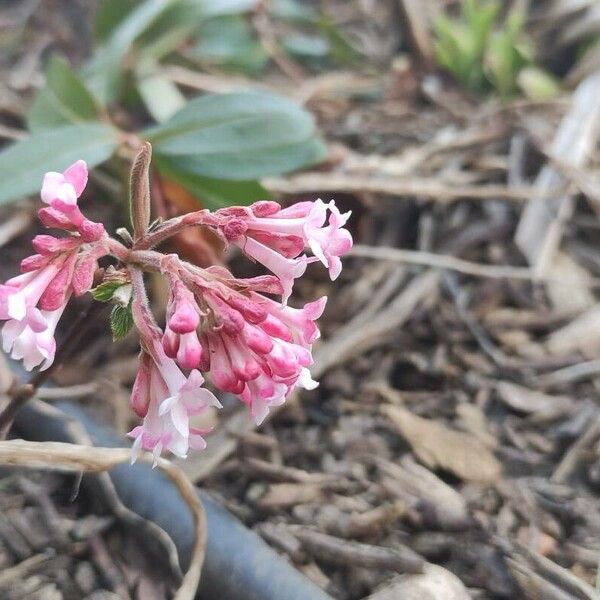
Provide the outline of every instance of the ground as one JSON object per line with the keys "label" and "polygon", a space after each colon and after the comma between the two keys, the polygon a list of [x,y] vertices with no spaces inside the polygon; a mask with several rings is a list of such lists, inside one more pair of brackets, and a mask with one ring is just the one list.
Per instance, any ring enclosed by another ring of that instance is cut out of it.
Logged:
{"label": "ground", "polygon": [[[395,58],[402,33],[390,15],[396,15],[394,3],[357,2],[346,8],[345,28],[361,42],[367,61],[340,74],[303,75],[305,81],[291,82],[279,71],[262,83],[300,98],[315,115],[330,148],[327,164],[308,172],[265,181],[265,186],[286,201],[322,196],[353,212],[350,225],[357,247],[335,284],[312,272],[299,291],[302,298],[329,297],[313,368],[321,387],[295,396],[258,431],[225,399],[205,456],[181,464],[186,472],[335,599],[389,598],[408,590],[398,575],[420,570],[423,560],[439,565],[459,578],[472,598],[597,598],[593,588],[600,551],[599,450],[600,432],[597,289],[600,266],[598,239],[597,138],[592,138],[585,162],[569,167],[570,148],[587,135],[585,124],[590,111],[572,102],[569,90],[553,101],[507,101],[473,96],[404,55]],[[65,597],[105,598],[126,594],[165,593],[139,564],[106,508],[94,506],[84,494],[70,499],[73,479],[31,477],[7,474],[1,493],[1,586],[29,560],[28,574],[7,598],[50,598],[50,589],[60,589]],[[128,408],[128,393],[136,370],[135,339],[110,347],[103,315],[90,326],[85,342],[54,379],[65,391],[123,434],[134,422]],[[2,278],[12,272],[27,249],[30,220],[3,243]],[[65,20],[63,38],[47,23],[48,40],[58,39],[77,61],[85,50]],[[565,116],[584,124],[566,146],[554,141]],[[32,204],[2,210],[7,222],[22,211],[30,216]],[[541,268],[537,249],[548,242],[550,267]],[[115,565],[107,554],[112,544],[125,557]],[[551,187],[540,173],[544,167],[556,173]],[[5,110],[7,127],[18,127],[18,117]],[[31,53],[21,53],[9,66],[23,65]],[[34,16],[28,25],[34,32],[44,28]],[[46,576],[50,564],[65,576]],[[30,524],[41,520],[42,534]]]}

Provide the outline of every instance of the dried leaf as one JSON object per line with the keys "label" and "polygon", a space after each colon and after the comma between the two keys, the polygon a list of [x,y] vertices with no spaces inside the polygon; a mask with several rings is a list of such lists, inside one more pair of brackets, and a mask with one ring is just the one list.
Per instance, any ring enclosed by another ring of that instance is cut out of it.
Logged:
{"label": "dried leaf", "polygon": [[440,423],[419,417],[402,408],[394,406],[386,406],[383,410],[410,444],[418,457],[427,465],[433,468],[439,467],[452,472],[463,480],[482,482],[494,482],[501,476],[502,472],[501,464],[490,450],[478,439],[470,434],[449,429]]}

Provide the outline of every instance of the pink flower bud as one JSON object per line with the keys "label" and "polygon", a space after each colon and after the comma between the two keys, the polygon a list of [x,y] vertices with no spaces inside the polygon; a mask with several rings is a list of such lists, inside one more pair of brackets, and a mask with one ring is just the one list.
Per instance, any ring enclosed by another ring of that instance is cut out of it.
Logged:
{"label": "pink flower bud", "polygon": [[273,341],[267,333],[258,327],[248,324],[246,324],[242,332],[242,338],[245,343],[251,350],[260,354],[266,354],[270,353],[273,347]]}
{"label": "pink flower bud", "polygon": [[147,414],[150,401],[151,383],[150,379],[151,359],[144,351],[140,355],[138,370],[133,386],[130,400],[133,410],[139,417],[144,418]]}
{"label": "pink flower bud", "polygon": [[177,352],[177,361],[184,369],[194,369],[198,367],[201,359],[203,350],[195,331],[191,332],[180,335],[179,348]]}
{"label": "pink flower bud", "polygon": [[176,302],[175,309],[168,322],[169,328],[176,333],[183,334],[195,331],[199,324],[200,318],[196,306],[183,297],[181,300]]}
{"label": "pink flower bud", "polygon": [[52,258],[51,256],[47,256],[36,254],[25,258],[21,262],[21,271],[25,273],[38,270],[49,264]]}
{"label": "pink flower bud", "polygon": [[232,219],[225,224],[222,229],[223,233],[225,237],[228,241],[234,241],[238,239],[245,234],[247,230],[247,226],[245,222],[240,219]]}
{"label": "pink flower bud", "polygon": [[66,304],[72,292],[71,281],[77,255],[73,253],[65,262],[56,275],[48,285],[39,300],[39,305],[42,310],[52,311],[57,310]]}
{"label": "pink flower bud", "polygon": [[249,322],[254,324],[262,322],[267,316],[267,311],[258,303],[244,296],[232,294],[227,300],[227,304],[243,315],[244,318]]}
{"label": "pink flower bud", "polygon": [[48,207],[38,210],[38,216],[40,220],[46,227],[66,230],[71,231],[75,230],[76,228],[69,218],[59,211],[51,207]]}
{"label": "pink flower bud", "polygon": [[70,251],[76,248],[80,245],[80,241],[76,238],[71,237],[59,238],[49,235],[38,235],[33,238],[32,244],[34,248],[39,254],[48,255],[54,254],[60,252]]}
{"label": "pink flower bud", "polygon": [[86,253],[78,258],[73,274],[72,281],[72,285],[75,296],[80,296],[89,291],[93,284],[94,275],[97,268],[97,260],[95,254],[91,253]]}
{"label": "pink flower bud", "polygon": [[96,223],[89,220],[85,218],[81,223],[78,228],[80,234],[82,238],[85,242],[92,242],[97,241],[101,239],[105,232],[104,226],[100,223]]}
{"label": "pink flower bud", "polygon": [[179,351],[180,336],[175,333],[167,327],[162,338],[162,346],[167,357],[174,359],[177,357],[178,349]]}
{"label": "pink flower bud", "polygon": [[271,216],[277,213],[281,210],[281,206],[277,202],[271,201],[257,201],[250,206],[250,208],[256,217],[266,217]]}

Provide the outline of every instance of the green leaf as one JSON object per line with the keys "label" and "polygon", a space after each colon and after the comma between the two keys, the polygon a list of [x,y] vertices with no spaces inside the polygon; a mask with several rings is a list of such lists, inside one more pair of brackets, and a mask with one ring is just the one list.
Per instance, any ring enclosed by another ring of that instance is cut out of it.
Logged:
{"label": "green leaf", "polygon": [[177,163],[180,170],[210,177],[235,180],[256,179],[263,176],[284,173],[316,162],[324,157],[324,147],[315,137],[315,127],[312,115],[290,100],[273,94],[253,92],[241,92],[229,94],[204,96],[192,101],[167,122],[146,132],[157,156],[179,157]]}
{"label": "green leaf", "polygon": [[268,56],[264,48],[254,36],[246,19],[240,16],[228,16],[208,19],[202,23],[199,32],[200,42],[190,50],[190,54],[197,57],[203,61],[251,74],[257,74],[264,68],[268,61]]}
{"label": "green leaf", "polygon": [[79,159],[85,160],[91,168],[107,160],[119,145],[118,134],[115,129],[105,124],[97,123],[70,125],[36,134],[24,140],[11,145],[0,153],[0,204],[15,200],[40,189],[44,174],[48,171],[60,171]]}
{"label": "green leaf", "polygon": [[115,99],[119,90],[122,64],[127,53],[131,50],[135,40],[175,4],[179,0],[146,0],[127,12],[124,17],[118,23],[102,46],[97,49],[92,58],[85,66],[83,70],[86,81],[92,90],[106,103]]}
{"label": "green leaf", "polygon": [[328,40],[321,36],[300,34],[291,34],[283,38],[282,45],[288,53],[301,58],[322,58],[328,55],[331,49]]}
{"label": "green leaf", "polygon": [[560,92],[560,86],[558,81],[549,73],[540,68],[530,66],[522,69],[518,74],[517,83],[519,87],[523,92],[527,98],[537,101],[548,100],[556,97]]}
{"label": "green leaf", "polygon": [[355,64],[363,58],[361,54],[348,40],[338,25],[327,18],[323,17],[318,20],[317,25],[319,30],[327,39],[329,46],[329,53],[334,60],[343,64]]}
{"label": "green leaf", "polygon": [[110,319],[110,326],[114,342],[126,336],[133,326],[134,324],[131,301],[127,306],[115,305],[111,312]]}
{"label": "green leaf", "polygon": [[267,6],[270,13],[277,18],[294,22],[312,23],[317,19],[317,15],[313,8],[296,0],[271,0]]}
{"label": "green leaf", "polygon": [[240,181],[287,173],[309,165],[318,163],[326,157],[326,148],[320,140],[314,139],[256,150],[248,149],[243,152],[231,153],[227,152],[207,154],[199,156],[184,155],[176,158],[177,168],[182,171],[214,178]]}
{"label": "green leaf", "polygon": [[[253,10],[256,8],[257,4],[256,0],[214,0],[206,1],[199,3],[202,16],[207,18],[209,17],[245,13]],[[198,0],[187,0],[187,4],[198,4]]]}
{"label": "green leaf", "polygon": [[107,281],[109,282],[104,282],[99,285],[91,290],[92,295],[95,300],[103,302],[108,302],[112,299],[115,292],[124,283],[113,281]]}
{"label": "green leaf", "polygon": [[139,0],[103,0],[98,7],[94,21],[94,38],[97,43],[101,43],[107,40],[111,34],[132,10],[139,4]]}
{"label": "green leaf", "polygon": [[146,75],[137,73],[137,89],[150,115],[158,122],[163,122],[167,120],[185,105],[185,98],[173,82],[168,79],[157,70]]}
{"label": "green leaf", "polygon": [[256,181],[230,181],[210,178],[179,170],[178,165],[168,159],[164,158],[154,162],[162,176],[182,185],[191,194],[197,198],[202,207],[214,210],[229,206],[247,205],[258,200],[269,199],[269,192]]}
{"label": "green leaf", "polygon": [[27,117],[28,126],[31,131],[40,131],[54,128],[59,125],[94,120],[98,117],[98,107],[94,98],[80,78],[70,67],[66,60],[54,55],[50,60],[46,75],[46,86],[36,95]]}

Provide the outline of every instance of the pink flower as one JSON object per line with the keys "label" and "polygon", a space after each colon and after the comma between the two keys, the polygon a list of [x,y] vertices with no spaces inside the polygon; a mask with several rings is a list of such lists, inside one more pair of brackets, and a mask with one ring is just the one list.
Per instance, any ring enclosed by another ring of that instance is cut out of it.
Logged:
{"label": "pink flower", "polygon": [[[225,327],[208,329],[203,334],[203,343],[208,351],[205,366],[210,372],[213,383],[218,389],[235,394],[248,406],[254,419],[259,425],[269,412],[270,407],[282,404],[294,388],[301,387],[312,389],[318,384],[311,379],[308,367],[312,364],[311,345],[318,338],[319,332],[314,322],[323,312],[326,298],[308,304],[302,309],[286,307],[255,292],[242,301],[232,294],[227,303],[236,303],[243,312],[238,313],[243,319],[242,329],[229,332]],[[253,320],[246,319],[243,315],[251,315]],[[217,304],[215,320],[219,320]]]}
{"label": "pink flower", "polygon": [[194,369],[198,367],[202,358],[203,349],[198,337],[197,331],[200,321],[199,309],[193,294],[177,277],[170,276],[171,292],[167,307],[167,321],[162,341],[164,351],[168,357],[175,359],[185,369]]}
{"label": "pink flower", "polygon": [[[226,240],[236,244],[250,257],[264,265],[280,279],[283,289],[284,305],[291,294],[294,280],[303,274],[308,263],[319,259],[328,269],[332,280],[339,276],[341,269],[340,257],[348,252],[352,246],[352,237],[344,227],[351,213],[341,214],[333,201],[326,205],[319,199],[314,202],[301,202],[282,210],[277,203],[268,201],[257,202],[248,208],[236,207],[217,211],[218,226]],[[310,248],[315,258],[310,259],[301,254],[305,248]]]}
{"label": "pink flower", "polygon": [[79,160],[67,168],[63,173],[49,172],[44,176],[41,192],[42,201],[50,206],[39,211],[39,216],[43,223],[49,226],[71,231],[77,230],[84,241],[89,242],[98,241],[105,233],[104,225],[93,222],[84,217],[77,205],[77,201],[87,184],[88,172],[85,161]]}
{"label": "pink flower", "polygon": [[31,309],[35,307],[40,298],[59,271],[61,265],[52,263],[41,268],[10,279],[4,285],[0,285],[0,320],[13,319],[17,321],[24,321],[31,313]]}
{"label": "pink flower", "polygon": [[2,342],[3,350],[16,360],[23,360],[26,370],[30,371],[41,364],[40,370],[46,370],[53,363],[56,349],[54,335],[57,324],[65,308],[66,304],[55,311],[38,311],[40,315],[33,318],[27,318],[19,321],[14,319],[8,320],[2,328]]}
{"label": "pink flower", "polygon": [[132,449],[132,463],[136,460],[140,449],[151,451],[157,460],[163,450],[167,450],[180,457],[186,457],[189,449],[202,450],[206,445],[202,436],[206,431],[189,426],[189,416],[200,414],[211,406],[221,408],[220,404],[214,395],[203,387],[204,380],[199,371],[193,370],[187,378],[181,371],[174,361],[165,355],[160,344],[151,339],[149,343],[149,354],[140,360],[140,367],[132,395],[132,402],[138,414],[143,415],[143,424],[134,428],[129,434],[135,440]]}
{"label": "pink flower", "polygon": [[77,205],[77,200],[81,195],[87,184],[88,176],[87,166],[84,160],[79,160],[67,168],[63,173],[49,172],[44,176],[41,192],[41,198],[43,202],[62,212],[67,212],[72,207]]}
{"label": "pink flower", "polygon": [[235,242],[248,256],[261,263],[275,275],[277,276],[281,283],[283,290],[282,298],[284,304],[287,302],[292,292],[294,281],[303,275],[307,268],[308,260],[306,256],[301,256],[297,258],[287,258],[271,248],[257,241],[251,237],[246,237],[243,242]]}

